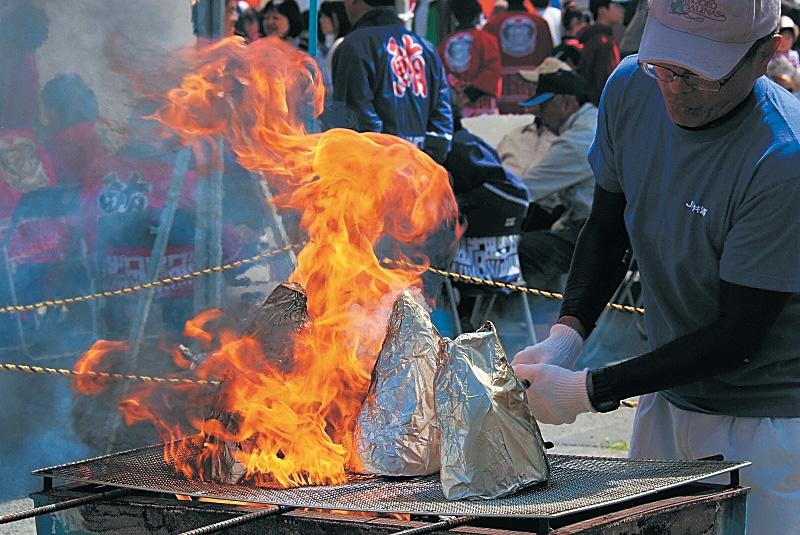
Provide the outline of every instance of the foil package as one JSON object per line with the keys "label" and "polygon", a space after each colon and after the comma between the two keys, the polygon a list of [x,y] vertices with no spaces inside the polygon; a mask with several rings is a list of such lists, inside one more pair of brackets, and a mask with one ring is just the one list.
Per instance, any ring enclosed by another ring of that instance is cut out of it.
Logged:
{"label": "foil package", "polygon": [[288,282],[284,282],[276,286],[256,312],[244,333],[258,339],[267,358],[277,363],[279,368],[284,371],[289,371],[293,361],[292,357],[294,336],[309,322],[307,307],[307,295],[300,284]]}
{"label": "foil package", "polygon": [[355,429],[355,449],[366,473],[390,476],[415,476],[432,474],[438,471],[440,463],[439,429],[435,411],[433,387],[440,336],[423,306],[416,301],[412,294],[406,291],[394,303],[385,339],[372,373],[371,383]]}
{"label": "foil package", "polygon": [[463,334],[455,340],[442,339],[439,353],[439,366],[435,378],[436,410],[441,429],[441,482],[445,497],[450,500],[473,499],[490,499],[508,496],[527,486],[547,482],[550,472],[543,441],[537,424],[527,406],[524,389],[508,362],[493,325],[488,322],[476,332]]}
{"label": "foil package", "polygon": [[[293,337],[308,324],[307,297],[302,285],[286,282],[277,285],[256,312],[245,330],[245,334],[256,338],[261,345],[264,356],[283,371],[290,371],[293,360]],[[247,445],[223,441],[214,436],[206,435],[205,441],[217,447],[217,454],[207,460],[204,473],[209,473],[214,481],[225,483],[238,483],[246,474],[246,467],[234,459],[234,452],[241,452]],[[225,393],[222,386],[211,405],[208,418],[219,420],[226,429],[235,432],[240,424],[237,415],[226,412],[223,407],[222,397]]]}

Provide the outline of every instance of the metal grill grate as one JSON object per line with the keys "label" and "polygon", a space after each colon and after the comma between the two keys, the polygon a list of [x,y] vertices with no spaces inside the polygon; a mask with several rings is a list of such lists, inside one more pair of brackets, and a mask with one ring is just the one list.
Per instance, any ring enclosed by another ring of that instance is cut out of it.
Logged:
{"label": "metal grill grate", "polygon": [[526,489],[508,498],[480,501],[449,501],[443,497],[438,476],[407,478],[355,477],[347,484],[332,486],[312,486],[289,489],[257,487],[244,484],[227,484],[190,480],[177,473],[163,461],[163,446],[158,445],[35,471],[34,475],[61,480],[95,483],[146,491],[310,508],[420,514],[549,518],[623,502],[741,468],[750,464],[745,462],[655,460],[640,460],[562,455],[550,455],[551,478],[547,485]]}

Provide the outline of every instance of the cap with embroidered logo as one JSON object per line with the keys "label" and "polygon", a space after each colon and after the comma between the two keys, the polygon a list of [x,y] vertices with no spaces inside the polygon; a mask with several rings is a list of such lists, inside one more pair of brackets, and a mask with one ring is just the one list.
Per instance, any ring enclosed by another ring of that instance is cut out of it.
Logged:
{"label": "cap with embroidered logo", "polygon": [[770,34],[777,29],[780,18],[781,0],[652,0],[639,51],[639,60],[645,62],[657,62],[677,65],[712,80],[722,79],[733,70],[755,41]]}

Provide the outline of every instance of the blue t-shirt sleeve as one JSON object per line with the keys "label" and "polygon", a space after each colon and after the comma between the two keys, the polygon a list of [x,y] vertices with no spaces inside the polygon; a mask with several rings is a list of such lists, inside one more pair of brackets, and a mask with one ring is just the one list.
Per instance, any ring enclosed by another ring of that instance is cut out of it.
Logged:
{"label": "blue t-shirt sleeve", "polygon": [[[617,193],[622,192],[621,181],[616,164],[617,160],[614,149],[614,133],[618,114],[622,111],[620,107],[620,93],[630,73],[632,61],[626,60],[621,63],[608,80],[600,100],[596,135],[588,154],[588,160],[598,185],[609,192]],[[632,62],[634,70],[637,63]]]}
{"label": "blue t-shirt sleeve", "polygon": [[800,177],[787,180],[753,196],[737,208],[732,227],[726,237],[720,263],[720,278],[731,283],[774,291],[795,293],[800,292],[800,219],[797,215],[797,208],[800,204]]}

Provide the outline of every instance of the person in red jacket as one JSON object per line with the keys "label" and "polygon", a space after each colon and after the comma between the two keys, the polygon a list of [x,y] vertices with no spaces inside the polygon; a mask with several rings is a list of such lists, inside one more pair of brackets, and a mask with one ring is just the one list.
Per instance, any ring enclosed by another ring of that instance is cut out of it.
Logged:
{"label": "person in red jacket", "polygon": [[39,108],[38,101],[35,97],[39,91],[39,75],[36,56],[37,51],[47,39],[49,20],[44,10],[33,5],[28,1],[19,0],[9,1],[0,2],[0,128],[11,130],[33,130],[39,126]]}
{"label": "person in red jacket", "polygon": [[477,27],[482,8],[477,0],[463,0],[452,5],[451,10],[458,23],[456,31],[445,38],[439,45],[438,52],[443,61],[449,84],[456,91],[463,118],[489,114],[499,114],[496,99],[500,94],[502,85],[501,64],[499,46],[495,37]]}
{"label": "person in red jacket", "polygon": [[590,9],[596,23],[581,31],[577,36],[583,46],[578,72],[588,81],[591,89],[590,99],[595,105],[599,105],[599,100],[606,82],[611,74],[620,62],[620,53],[618,44],[613,35],[613,27],[623,22],[625,11],[624,6],[628,0],[590,0]]}
{"label": "person in red jacket", "polygon": [[538,66],[552,51],[552,39],[547,22],[536,14],[528,12],[524,5],[524,0],[509,0],[508,11],[491,16],[483,29],[497,38],[500,48],[503,78],[502,93],[497,103],[501,113],[525,113],[518,103],[526,99],[535,89],[533,85],[517,75],[520,70],[529,70]]}

